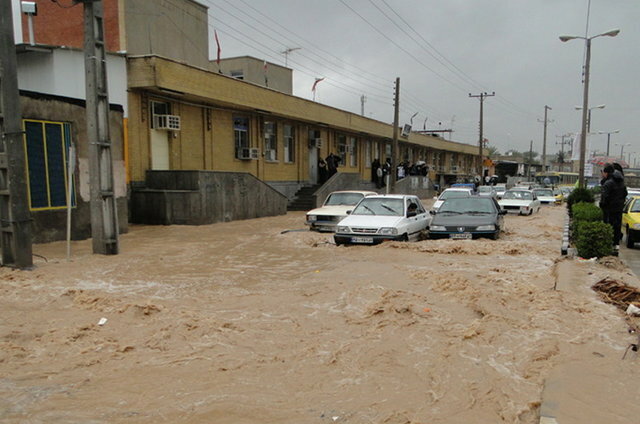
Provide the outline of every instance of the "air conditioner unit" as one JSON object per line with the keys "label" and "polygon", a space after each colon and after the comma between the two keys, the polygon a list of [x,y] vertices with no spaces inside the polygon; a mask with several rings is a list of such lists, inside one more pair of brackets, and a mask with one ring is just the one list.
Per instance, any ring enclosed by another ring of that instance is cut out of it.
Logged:
{"label": "air conditioner unit", "polygon": [[457,173],[459,169],[458,166],[452,166],[451,168],[451,172],[453,173]]}
{"label": "air conditioner unit", "polygon": [[250,148],[250,158],[255,160],[259,159],[259,149],[257,148]]}
{"label": "air conditioner unit", "polygon": [[236,158],[242,160],[251,160],[252,158],[252,148],[242,147],[244,148],[238,148],[236,154]]}
{"label": "air conditioner unit", "polygon": [[174,115],[163,115],[157,114],[153,116],[153,129],[164,130],[178,131],[181,129],[181,125],[180,116]]}
{"label": "air conditioner unit", "polygon": [[323,140],[320,138],[316,138],[314,139],[315,147],[319,149],[323,147]]}

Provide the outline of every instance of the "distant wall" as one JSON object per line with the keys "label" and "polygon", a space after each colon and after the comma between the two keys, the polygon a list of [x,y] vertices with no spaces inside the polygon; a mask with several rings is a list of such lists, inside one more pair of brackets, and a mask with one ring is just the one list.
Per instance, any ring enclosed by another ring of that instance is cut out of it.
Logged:
{"label": "distant wall", "polygon": [[274,189],[250,174],[245,173],[202,171],[147,171],[146,188],[133,188],[131,198],[131,221],[135,223],[168,225],[172,224],[197,225],[286,214],[287,198]]}

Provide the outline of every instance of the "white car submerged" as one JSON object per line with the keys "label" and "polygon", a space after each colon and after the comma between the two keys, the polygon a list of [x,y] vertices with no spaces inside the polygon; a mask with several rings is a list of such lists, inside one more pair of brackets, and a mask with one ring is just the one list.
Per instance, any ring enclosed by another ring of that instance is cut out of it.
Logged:
{"label": "white car submerged", "polygon": [[435,211],[437,211],[444,201],[451,198],[458,198],[467,197],[473,195],[473,190],[465,188],[448,188],[443,191],[434,203],[432,209]]}
{"label": "white car submerged", "polygon": [[500,207],[508,212],[517,212],[521,215],[530,215],[540,210],[540,202],[533,191],[529,190],[523,190],[514,188],[505,192],[501,200],[498,201]]}
{"label": "white car submerged", "polygon": [[431,218],[418,198],[413,195],[377,195],[363,198],[348,216],[339,223],[334,236],[336,245],[347,244],[377,244],[387,240],[407,241],[419,239],[430,223]]}
{"label": "white car submerged", "polygon": [[313,230],[324,232],[334,232],[337,224],[347,216],[347,212],[353,209],[356,204],[366,196],[377,195],[377,192],[367,191],[338,191],[330,193],[326,199],[322,207],[311,210],[306,215],[306,224]]}
{"label": "white car submerged", "polygon": [[554,194],[552,189],[543,188],[541,189],[534,189],[533,191],[540,202],[542,204],[553,204],[557,203],[557,200]]}

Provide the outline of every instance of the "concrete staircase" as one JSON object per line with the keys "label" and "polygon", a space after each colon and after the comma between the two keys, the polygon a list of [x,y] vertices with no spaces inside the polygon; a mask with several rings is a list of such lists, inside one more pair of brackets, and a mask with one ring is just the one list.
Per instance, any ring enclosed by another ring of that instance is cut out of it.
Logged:
{"label": "concrete staircase", "polygon": [[288,203],[287,210],[290,211],[307,211],[316,208],[316,196],[313,194],[322,186],[318,183],[317,185],[305,186],[298,190],[291,201]]}

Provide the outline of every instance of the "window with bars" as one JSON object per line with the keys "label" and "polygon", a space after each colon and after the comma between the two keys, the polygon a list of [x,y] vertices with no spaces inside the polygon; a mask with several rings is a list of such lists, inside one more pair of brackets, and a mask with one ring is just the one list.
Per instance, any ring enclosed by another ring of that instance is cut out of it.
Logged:
{"label": "window with bars", "polygon": [[284,162],[291,163],[295,162],[295,139],[294,130],[295,132],[293,125],[285,124],[283,128],[284,136]]}
{"label": "window with bars", "polygon": [[70,123],[27,119],[23,121],[24,137],[30,209],[35,211],[66,208],[70,200],[71,206],[75,206],[75,194],[72,180],[71,199],[68,199],[67,162],[69,148],[71,141],[71,130]]}
{"label": "window with bars", "polygon": [[264,142],[265,156],[265,160],[270,161],[277,161],[277,141],[276,122],[265,121],[264,124]]}
{"label": "window with bars", "polygon": [[350,165],[352,167],[356,167],[357,165],[357,157],[358,153],[357,144],[357,139],[354,137],[350,137],[349,140]]}
{"label": "window with bars", "polygon": [[236,152],[236,157],[240,157],[239,156],[243,149],[247,149],[250,147],[249,136],[249,122],[248,118],[236,116],[233,120],[234,139]]}

